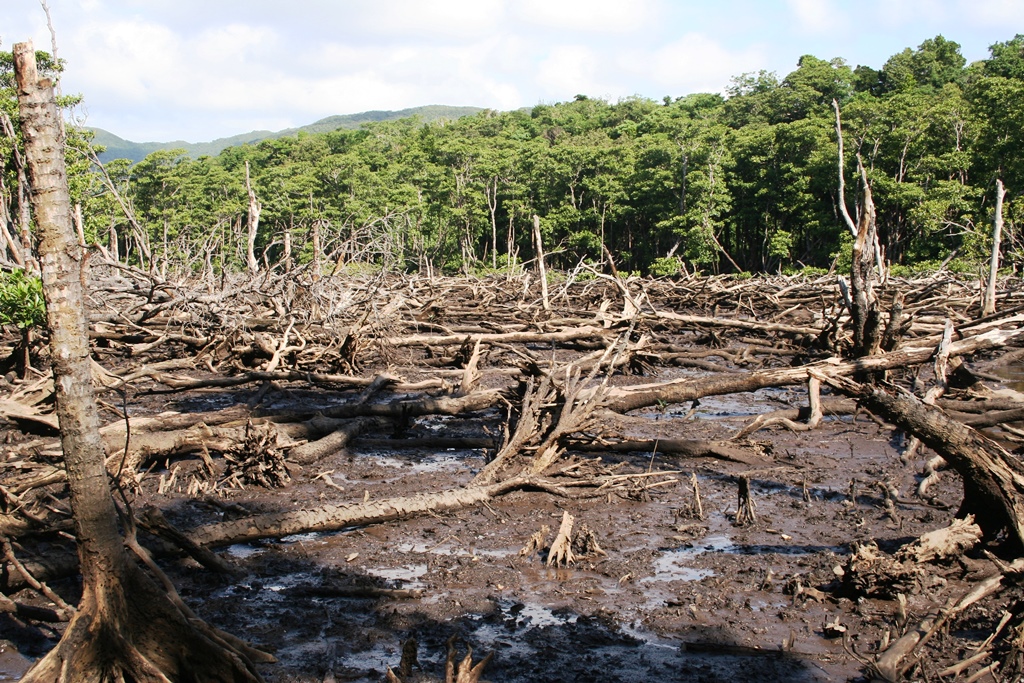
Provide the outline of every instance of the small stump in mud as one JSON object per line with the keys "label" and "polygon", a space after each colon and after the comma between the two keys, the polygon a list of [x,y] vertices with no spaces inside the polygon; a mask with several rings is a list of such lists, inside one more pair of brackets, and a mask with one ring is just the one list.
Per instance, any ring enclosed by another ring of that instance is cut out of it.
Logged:
{"label": "small stump in mud", "polygon": [[228,464],[224,479],[225,483],[236,486],[255,485],[267,488],[276,488],[285,486],[290,480],[284,454],[278,446],[278,435],[272,424],[253,425],[251,420],[247,422],[245,438],[241,446],[223,455]]}

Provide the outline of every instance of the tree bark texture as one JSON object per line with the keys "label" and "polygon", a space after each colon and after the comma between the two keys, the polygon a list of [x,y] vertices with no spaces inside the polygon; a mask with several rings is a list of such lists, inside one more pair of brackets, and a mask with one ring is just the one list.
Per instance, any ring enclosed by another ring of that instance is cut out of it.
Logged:
{"label": "tree bark texture", "polygon": [[32,667],[22,680],[83,682],[123,680],[148,681],[191,680],[227,681],[260,680],[250,663],[244,662],[234,653],[224,658],[219,644],[197,631],[126,555],[107,478],[100,422],[91,380],[89,342],[84,303],[83,254],[73,227],[64,156],[64,139],[51,81],[39,78],[32,43],[18,43],[13,48],[21,124],[39,240],[40,266],[47,312],[58,416],[83,580],[83,593],[79,607],[58,645]]}
{"label": "tree bark texture", "polygon": [[1000,252],[1003,223],[1003,205],[1006,192],[1002,180],[998,179],[996,183],[996,199],[994,213],[993,240],[988,279],[983,299],[981,315],[986,316],[995,314],[995,291],[1000,261]]}

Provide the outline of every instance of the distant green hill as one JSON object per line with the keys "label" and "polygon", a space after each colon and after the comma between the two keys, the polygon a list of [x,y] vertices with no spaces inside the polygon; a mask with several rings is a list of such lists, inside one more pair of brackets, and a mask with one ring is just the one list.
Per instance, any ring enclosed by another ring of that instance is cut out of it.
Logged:
{"label": "distant green hill", "polygon": [[107,148],[100,156],[101,161],[123,158],[138,162],[154,151],[170,149],[183,149],[194,158],[206,155],[215,156],[228,147],[257,142],[261,140],[295,135],[299,132],[319,133],[342,129],[356,129],[367,123],[396,120],[418,116],[423,122],[445,119],[454,119],[480,112],[482,108],[435,105],[428,105],[395,111],[369,111],[355,114],[330,116],[305,126],[277,131],[254,131],[203,143],[188,143],[183,141],[159,142],[131,142],[99,128],[90,128],[95,134],[94,142]]}

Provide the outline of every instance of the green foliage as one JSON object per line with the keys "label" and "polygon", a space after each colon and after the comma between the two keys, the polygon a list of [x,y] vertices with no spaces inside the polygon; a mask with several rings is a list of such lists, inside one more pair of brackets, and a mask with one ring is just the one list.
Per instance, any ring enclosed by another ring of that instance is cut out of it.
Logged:
{"label": "green foliage", "polygon": [[[957,43],[938,36],[898,53],[878,68],[805,55],[785,77],[763,71],[736,77],[726,95],[696,94],[654,101],[635,96],[614,103],[587,96],[513,112],[416,111],[396,120],[386,112],[370,112],[358,122],[335,116],[283,137],[237,138],[196,158],[194,148],[158,150],[134,165],[124,162],[108,164],[109,183],[87,173],[75,173],[76,195],[83,205],[87,234],[143,267],[171,267],[187,273],[243,269],[248,200],[244,184],[246,163],[262,209],[255,248],[273,264],[282,258],[287,235],[293,263],[312,262],[314,230],[319,236],[322,268],[344,262],[346,274],[431,267],[444,273],[505,273],[534,258],[533,217],[538,215],[548,264],[554,271],[603,260],[607,249],[621,272],[646,272],[658,276],[689,272],[799,272],[812,277],[835,263],[839,272],[848,272],[851,239],[836,207],[836,146],[832,100],[841,104],[846,145],[847,202],[854,213],[862,203],[854,160],[858,153],[869,171],[884,254],[896,265],[938,262],[956,249],[966,264],[980,261],[987,250],[994,181],[1000,177],[1011,191],[1006,207],[1008,252],[1017,258],[1017,226],[1024,223],[1024,203],[1016,198],[1024,185],[1024,36],[992,46],[992,58],[967,68]],[[109,186],[113,185],[134,210],[140,232],[128,223]],[[2,170],[7,188],[17,185],[8,164]]]}
{"label": "green foliage", "polygon": [[783,274],[791,276],[796,275],[802,276],[808,278],[818,278],[828,274],[828,269],[814,266],[804,266],[800,267],[788,266],[782,269]]}
{"label": "green foliage", "polygon": [[24,270],[0,271],[0,324],[13,324],[22,331],[45,324],[46,314],[41,282],[39,278],[27,275]]}
{"label": "green foliage", "polygon": [[659,257],[654,260],[649,267],[648,272],[651,277],[672,277],[680,275],[684,272],[684,265],[682,259],[678,257]]}

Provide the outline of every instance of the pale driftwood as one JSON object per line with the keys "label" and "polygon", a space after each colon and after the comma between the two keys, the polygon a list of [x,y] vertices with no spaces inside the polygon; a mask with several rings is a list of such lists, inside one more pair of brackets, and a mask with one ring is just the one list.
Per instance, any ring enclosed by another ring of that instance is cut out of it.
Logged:
{"label": "pale driftwood", "polygon": [[[655,472],[646,474],[601,476],[582,480],[561,481],[529,475],[517,475],[496,483],[481,485],[472,484],[465,487],[372,501],[367,499],[357,503],[335,505],[329,504],[310,510],[301,510],[255,515],[241,519],[210,524],[196,529],[187,536],[194,542],[202,546],[213,547],[248,542],[265,538],[277,538],[298,533],[335,531],[352,526],[360,526],[391,521],[415,516],[459,509],[481,503],[508,492],[526,488],[543,490],[563,496],[573,496],[568,487],[588,486],[604,491],[627,485],[636,478],[648,480],[654,477],[665,477],[675,472]],[[647,486],[656,486],[676,481],[670,478]]]}
{"label": "pale driftwood", "polygon": [[476,486],[381,500],[339,505],[325,505],[316,509],[263,514],[242,519],[210,524],[193,531],[189,536],[196,544],[209,547],[248,542],[264,538],[280,537],[298,533],[335,531],[346,527],[391,521],[421,514],[457,509],[480,503],[500,494],[526,485],[530,480],[525,476],[486,486]]}
{"label": "pale driftwood", "polygon": [[559,529],[553,542],[549,550],[546,564],[549,566],[570,566],[575,564],[576,559],[572,549],[572,533],[574,522],[574,517],[564,510]]}
{"label": "pale driftwood", "polygon": [[[177,391],[182,391],[203,388],[225,388],[260,382],[289,381],[307,382],[314,385],[341,388],[369,388],[376,379],[353,375],[307,372],[292,370],[279,370],[275,371],[251,371],[238,375],[226,377],[199,378],[179,377],[161,372],[152,372],[145,374],[148,378]],[[437,379],[430,379],[419,382],[396,382],[391,386],[394,390],[404,392],[422,391],[443,388],[445,383]]]}
{"label": "pale driftwood", "polygon": [[549,298],[543,239],[540,227],[540,218],[536,213],[533,217],[533,230],[532,234],[536,255],[536,262],[538,267],[542,298],[542,303],[544,311],[550,311],[551,309]]}
{"label": "pale driftwood", "polygon": [[349,420],[331,420],[327,418],[315,419],[311,421],[315,424],[331,423],[335,425],[334,430],[321,438],[291,448],[288,454],[289,459],[303,465],[311,464],[340,451],[354,438],[366,431],[373,428],[380,428],[390,425],[389,421],[379,418],[357,418]]}
{"label": "pale driftwood", "polygon": [[969,515],[965,518],[952,520],[948,526],[924,534],[912,543],[900,549],[895,558],[900,561],[923,562],[929,562],[939,559],[959,556],[966,550],[974,546],[982,537],[981,527],[975,524],[973,515]]}
{"label": "pale driftwood", "polygon": [[[934,367],[935,382],[933,386],[929,388],[922,401],[929,405],[935,405],[937,400],[945,393],[948,385],[947,374],[949,362],[949,346],[952,342],[953,324],[947,317],[944,323],[943,335],[935,354]],[[918,437],[912,436],[903,456],[904,461],[908,461],[913,457],[920,446],[920,441]],[[923,496],[926,486],[919,489]],[[960,363],[959,359],[953,359],[955,363]]]}
{"label": "pale driftwood", "polygon": [[995,202],[992,247],[987,281],[982,300],[981,315],[986,316],[994,314],[996,310],[995,303],[995,293],[1000,261],[1000,252],[1003,224],[1003,205],[1006,192],[1001,178],[996,180],[996,197]]}
{"label": "pale driftwood", "polygon": [[707,457],[740,463],[753,467],[762,467],[770,462],[750,451],[738,447],[734,442],[682,439],[673,439],[611,441],[599,444],[582,442],[571,440],[566,443],[567,448],[585,453],[620,452],[647,453],[661,457],[666,456],[670,458],[692,458]]}
{"label": "pale driftwood", "polygon": [[661,321],[671,322],[689,327],[696,326],[718,327],[763,332],[778,332],[790,335],[815,337],[821,334],[822,329],[818,328],[750,320],[686,315],[665,311],[657,311],[652,314],[644,314],[643,318],[648,317]]}
{"label": "pale driftwood", "polygon": [[579,326],[550,332],[516,332],[498,333],[434,335],[406,335],[398,337],[390,337],[384,340],[385,345],[396,347],[421,346],[438,346],[462,344],[468,337],[471,343],[481,342],[486,343],[498,342],[503,343],[565,343],[586,340],[597,340],[615,338],[615,331],[593,326]]}
{"label": "pale driftwood", "polygon": [[0,399],[0,415],[9,420],[20,422],[28,422],[40,424],[46,431],[51,432],[59,431],[59,426],[56,414],[52,413],[42,413],[35,406],[31,406],[8,399]]}
{"label": "pale driftwood", "polygon": [[734,438],[743,438],[755,432],[778,424],[784,426],[794,432],[814,430],[818,427],[823,417],[822,403],[820,397],[820,380],[811,375],[808,380],[808,397],[809,403],[807,420],[803,423],[798,423],[786,417],[774,416],[759,416],[737,434]]}

